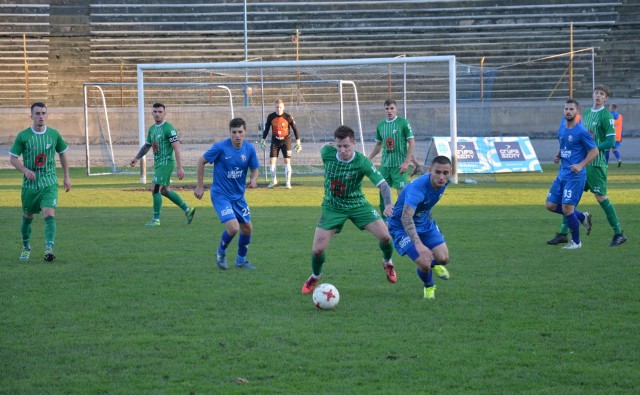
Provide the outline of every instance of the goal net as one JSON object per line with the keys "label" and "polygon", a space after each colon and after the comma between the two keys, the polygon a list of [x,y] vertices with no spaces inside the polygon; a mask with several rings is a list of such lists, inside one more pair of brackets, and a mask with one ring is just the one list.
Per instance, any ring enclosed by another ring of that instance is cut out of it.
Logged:
{"label": "goal net", "polygon": [[[374,147],[376,124],[384,118],[383,103],[387,98],[394,98],[398,105],[398,114],[410,120],[415,135],[417,160],[422,161],[431,136],[449,136],[455,141],[459,129],[465,135],[475,135],[489,131],[490,112],[488,108],[466,105],[490,97],[492,81],[485,70],[456,63],[454,56],[438,56],[310,61],[271,61],[208,63],[139,64],[136,83],[85,83],[85,103],[88,174],[132,171],[126,165],[145,141],[148,127],[153,123],[150,108],[156,101],[166,105],[167,119],[179,131],[183,161],[187,171],[193,171],[197,158],[214,143],[228,137],[228,123],[232,117],[241,117],[247,122],[249,142],[258,143],[268,114],[274,111],[275,99],[282,98],[285,103],[285,111],[293,116],[300,132],[303,150],[292,157],[293,173],[320,173],[322,168],[319,152],[321,145],[332,140],[333,131],[341,124],[349,125],[356,131],[357,149],[366,154]],[[263,152],[257,147],[264,165],[268,160],[268,152]],[[279,173],[283,172],[282,161],[278,158]]]}

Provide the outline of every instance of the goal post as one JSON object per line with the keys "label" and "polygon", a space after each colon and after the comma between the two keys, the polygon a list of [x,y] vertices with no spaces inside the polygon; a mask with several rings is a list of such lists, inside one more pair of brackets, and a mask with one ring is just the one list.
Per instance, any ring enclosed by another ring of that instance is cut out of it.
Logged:
{"label": "goal post", "polygon": [[[413,123],[419,122],[417,114],[429,107],[429,112],[445,113],[448,119],[446,127],[455,147],[457,137],[456,56],[424,56],[418,57],[285,61],[263,61],[241,62],[137,64],[137,93],[138,139],[141,146],[146,139],[146,120],[148,109],[153,101],[163,101],[164,96],[160,91],[150,95],[150,83],[161,81],[167,82],[205,80],[227,86],[235,97],[243,97],[244,106],[236,111],[244,118],[248,126],[258,124],[257,132],[261,132],[265,117],[265,104],[285,96],[286,110],[293,115],[302,133],[303,146],[309,146],[309,131],[313,129],[313,122],[320,124],[317,131],[325,141],[316,141],[315,134],[311,142],[320,144],[331,139],[332,132],[340,124],[346,124],[357,130],[362,152],[366,152],[366,145],[372,143],[376,124],[381,118],[382,103],[389,97],[396,98],[399,103],[403,103],[403,109]],[[188,97],[174,98],[175,105],[190,105]],[[226,131],[228,120],[212,126]],[[255,104],[255,90],[259,90],[260,101],[259,106]],[[142,167],[140,182],[146,183],[145,171]],[[453,181],[457,182],[455,157]],[[305,118],[304,126],[300,123],[301,113]]]}

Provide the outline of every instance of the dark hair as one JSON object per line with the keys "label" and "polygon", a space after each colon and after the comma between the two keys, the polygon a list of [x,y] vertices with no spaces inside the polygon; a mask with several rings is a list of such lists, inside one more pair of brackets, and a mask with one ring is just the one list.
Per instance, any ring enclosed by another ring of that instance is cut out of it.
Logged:
{"label": "dark hair", "polygon": [[610,103],[610,108],[613,110],[617,110],[617,108],[618,108],[616,104],[612,103],[611,105]]}
{"label": "dark hair", "polygon": [[577,109],[578,107],[579,109],[579,102],[576,100],[572,98],[568,99],[565,103],[566,104],[575,104]]}
{"label": "dark hair", "polygon": [[602,90],[606,95],[608,98],[610,95],[610,91],[608,86],[604,85],[596,85],[594,89],[594,92],[598,90]]}
{"label": "dark hair", "polygon": [[342,139],[349,138],[353,141],[355,141],[355,135],[354,130],[349,127],[344,125],[340,125],[335,131],[334,134],[334,138],[338,139]]}
{"label": "dark hair", "polygon": [[48,107],[42,102],[36,102],[31,105],[31,113],[33,113],[33,109],[36,107],[41,107],[46,109]]}
{"label": "dark hair", "polygon": [[384,105],[384,106],[388,106],[394,104],[392,105],[396,105],[396,101],[393,99],[389,98],[385,100]]}
{"label": "dark hair", "polygon": [[246,122],[241,118],[235,118],[231,120],[229,124],[229,129],[240,127],[242,127],[245,131],[246,129]]}
{"label": "dark hair", "polygon": [[432,165],[436,164],[436,163],[444,165],[452,165],[452,163],[450,159],[446,156],[441,155],[435,157],[432,162]]}
{"label": "dark hair", "polygon": [[154,105],[153,103],[153,108],[160,108],[160,107],[164,109],[166,109],[164,104],[160,103],[155,103]]}

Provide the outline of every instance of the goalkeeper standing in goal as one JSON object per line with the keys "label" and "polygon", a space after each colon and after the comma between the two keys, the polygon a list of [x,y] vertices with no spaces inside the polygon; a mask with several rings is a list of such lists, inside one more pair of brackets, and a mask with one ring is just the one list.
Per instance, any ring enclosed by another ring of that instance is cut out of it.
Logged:
{"label": "goalkeeper standing in goal", "polygon": [[295,147],[296,153],[299,153],[302,149],[297,127],[293,118],[290,114],[284,112],[284,101],[278,98],[275,102],[275,111],[269,115],[266,121],[261,141],[261,148],[266,150],[266,138],[271,128],[272,134],[272,138],[270,148],[270,162],[271,182],[267,188],[272,188],[278,184],[276,173],[276,163],[279,151],[282,151],[285,167],[285,187],[291,190],[291,176],[292,172],[291,165],[291,136],[290,131],[294,131],[296,142]]}
{"label": "goalkeeper standing in goal", "polygon": [[160,226],[160,215],[162,204],[162,196],[166,197],[172,202],[183,210],[186,216],[186,224],[192,223],[196,208],[188,206],[178,194],[170,189],[170,177],[177,164],[177,176],[181,180],[185,177],[181,158],[179,137],[176,128],[164,119],[166,114],[165,105],[156,102],[153,106],[152,112],[155,123],[149,128],[146,143],[129,163],[132,167],[152,148],[154,156],[154,176],[152,186],[153,208],[153,219],[145,224],[145,226],[152,227]]}
{"label": "goalkeeper standing in goal", "polygon": [[[397,116],[397,109],[395,100],[391,99],[387,99],[384,103],[384,107],[386,118],[379,122],[376,129],[376,143],[372,151],[368,156],[371,161],[378,153],[382,151],[380,171],[391,188],[395,188],[399,193],[408,183],[408,175],[407,170],[412,158],[415,144],[413,133],[409,121],[403,117]],[[384,211],[384,203],[382,195],[380,195],[380,210]]]}

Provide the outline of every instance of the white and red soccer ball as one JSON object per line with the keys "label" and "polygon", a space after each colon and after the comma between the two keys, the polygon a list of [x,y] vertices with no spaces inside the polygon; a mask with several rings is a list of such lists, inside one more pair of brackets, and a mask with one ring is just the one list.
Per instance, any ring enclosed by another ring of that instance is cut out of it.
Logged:
{"label": "white and red soccer ball", "polygon": [[315,306],[320,309],[324,310],[329,309],[333,309],[338,304],[340,297],[339,293],[336,287],[331,284],[324,283],[319,285],[314,289],[312,299]]}

